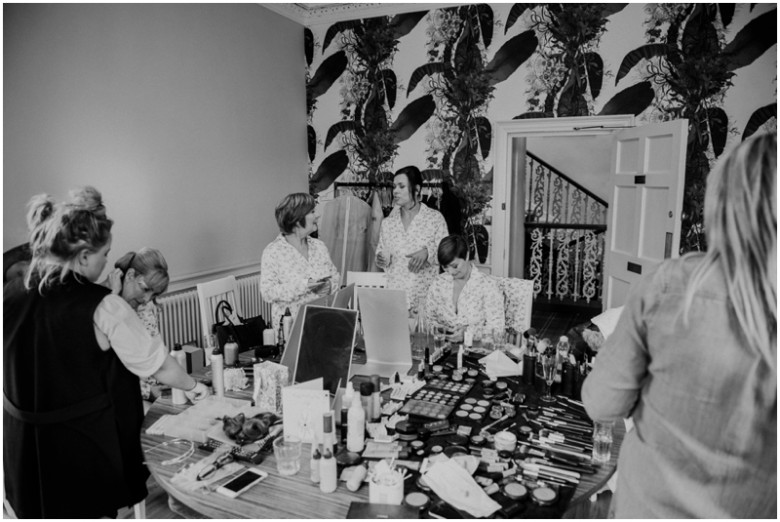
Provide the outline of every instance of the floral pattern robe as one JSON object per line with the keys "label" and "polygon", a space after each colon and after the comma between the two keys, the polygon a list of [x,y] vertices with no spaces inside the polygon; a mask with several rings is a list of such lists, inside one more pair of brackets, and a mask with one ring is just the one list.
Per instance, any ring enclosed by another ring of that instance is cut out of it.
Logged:
{"label": "floral pattern robe", "polygon": [[317,298],[317,294],[310,292],[307,285],[310,278],[316,280],[326,277],[331,277],[331,285],[330,292],[337,290],[340,283],[340,274],[331,259],[327,248],[321,240],[308,237],[308,260],[298,250],[287,242],[281,233],[263,251],[261,261],[260,288],[263,299],[272,305],[271,327],[278,329],[279,321],[288,306],[294,321],[300,306]]}
{"label": "floral pattern robe", "polygon": [[478,271],[476,267],[472,265],[470,276],[458,298],[457,310],[453,302],[454,280],[450,274],[444,273],[435,278],[428,291],[425,307],[426,318],[429,324],[438,324],[449,328],[464,327],[471,327],[475,333],[475,338],[480,338],[484,333],[505,328],[504,305],[503,295],[494,279],[487,275]]}
{"label": "floral pattern robe", "polygon": [[[407,304],[410,310],[418,311],[424,303],[428,288],[439,271],[437,252],[440,241],[448,235],[447,225],[442,215],[436,210],[429,207],[425,204],[421,204],[419,212],[414,217],[406,231],[403,226],[399,207],[394,207],[389,216],[382,221],[377,249],[377,254],[381,253],[386,257],[393,255],[390,265],[384,269],[388,278],[388,288],[405,290],[407,297]],[[417,273],[409,272],[407,255],[420,250],[425,247],[428,252],[427,266]]]}

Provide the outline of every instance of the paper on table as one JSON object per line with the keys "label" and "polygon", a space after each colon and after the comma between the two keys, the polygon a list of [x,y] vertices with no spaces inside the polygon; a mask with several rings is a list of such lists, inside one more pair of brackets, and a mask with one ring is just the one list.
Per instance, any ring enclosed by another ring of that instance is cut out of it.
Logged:
{"label": "paper on table", "polygon": [[479,360],[480,363],[484,365],[486,373],[492,377],[496,377],[517,376],[521,375],[521,370],[518,363],[511,360],[506,354],[499,350],[496,350]]}
{"label": "paper on table", "polygon": [[425,481],[438,496],[458,509],[464,510],[474,517],[485,517],[489,516],[502,507],[491,499],[475,481],[469,472],[452,460],[442,461],[438,462],[429,468],[424,475]]}
{"label": "paper on table", "polygon": [[317,433],[322,431],[323,414],[330,410],[330,393],[323,389],[324,383],[323,377],[288,387],[282,388],[282,402],[284,414],[283,421],[285,437],[295,436],[303,442],[310,443],[315,441]]}
{"label": "paper on table", "polygon": [[619,318],[622,313],[624,306],[609,309],[591,319],[591,322],[597,326],[601,332],[605,340],[610,336],[615,329]]}

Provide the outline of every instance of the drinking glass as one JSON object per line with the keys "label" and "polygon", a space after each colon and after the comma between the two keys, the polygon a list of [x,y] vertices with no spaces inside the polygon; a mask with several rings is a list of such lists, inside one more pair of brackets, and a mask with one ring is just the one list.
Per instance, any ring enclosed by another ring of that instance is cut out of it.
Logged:
{"label": "drinking glass", "polygon": [[551,394],[551,387],[556,374],[556,365],[557,359],[555,354],[549,355],[541,354],[541,361],[545,386],[545,391],[541,400],[545,402],[554,402],[555,400]]}
{"label": "drinking glass", "polygon": [[443,348],[445,346],[447,329],[444,327],[436,324],[433,329],[434,348],[438,350]]}
{"label": "drinking glass", "polygon": [[614,422],[600,422],[594,421],[592,462],[597,465],[603,465],[609,463],[611,456],[611,447],[613,439],[612,433]]}
{"label": "drinking glass", "polygon": [[300,469],[301,447],[301,440],[295,437],[286,437],[282,436],[274,440],[273,447],[277,465],[277,469],[280,475],[295,475]]}
{"label": "drinking glass", "polygon": [[506,336],[504,328],[495,328],[492,332],[492,337],[493,341],[494,349],[501,350],[505,349],[505,344]]}

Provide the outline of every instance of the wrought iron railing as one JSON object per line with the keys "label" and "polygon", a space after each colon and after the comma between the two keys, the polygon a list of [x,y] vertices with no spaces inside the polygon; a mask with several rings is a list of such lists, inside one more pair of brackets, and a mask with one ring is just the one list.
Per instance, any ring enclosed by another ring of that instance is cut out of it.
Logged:
{"label": "wrought iron railing", "polygon": [[604,257],[607,203],[584,187],[531,153],[527,151],[526,162],[525,232],[526,236],[526,278],[534,281],[534,298],[543,293],[549,299],[591,302],[602,298]]}

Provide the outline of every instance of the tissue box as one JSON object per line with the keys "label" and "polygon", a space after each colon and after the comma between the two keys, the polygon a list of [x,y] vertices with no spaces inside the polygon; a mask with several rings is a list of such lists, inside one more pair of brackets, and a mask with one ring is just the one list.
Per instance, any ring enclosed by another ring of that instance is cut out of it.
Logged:
{"label": "tissue box", "polygon": [[256,406],[263,411],[273,412],[282,415],[282,388],[288,386],[290,378],[289,375],[289,370],[286,366],[267,361],[253,365],[254,385],[254,392],[253,396]]}
{"label": "tissue box", "polygon": [[204,350],[199,347],[188,345],[182,347],[182,349],[186,355],[186,367],[187,373],[191,374],[204,368],[205,364]]}

